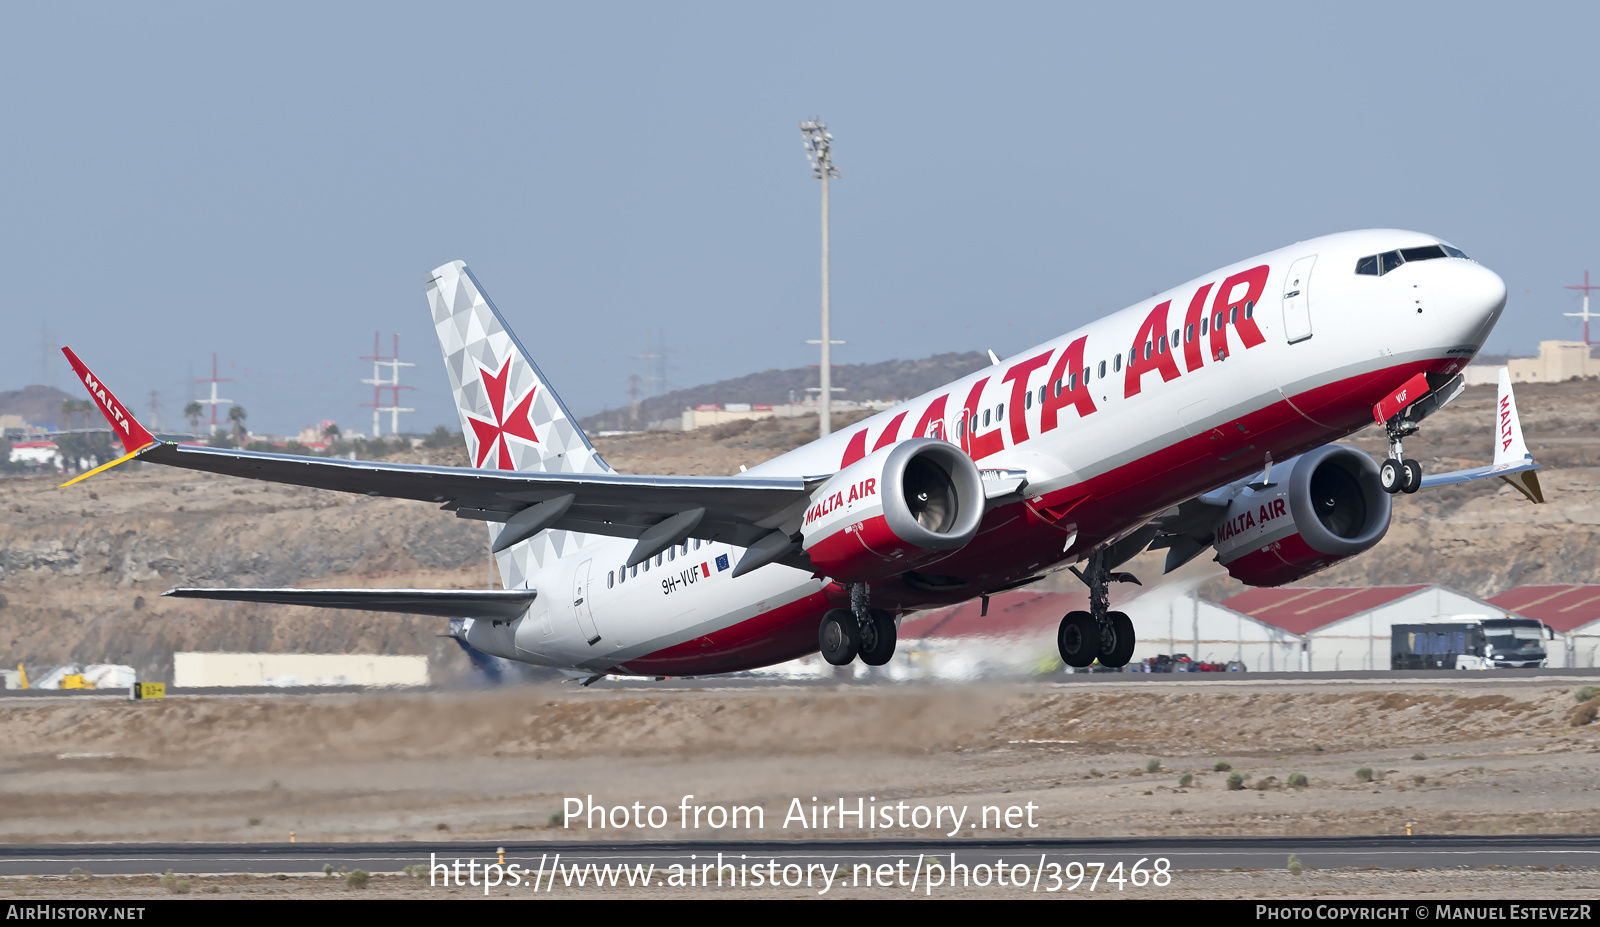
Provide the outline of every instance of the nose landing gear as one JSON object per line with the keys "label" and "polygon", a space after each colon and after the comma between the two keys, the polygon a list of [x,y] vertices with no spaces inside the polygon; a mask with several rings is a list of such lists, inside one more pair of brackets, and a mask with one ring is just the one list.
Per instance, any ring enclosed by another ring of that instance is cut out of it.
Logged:
{"label": "nose landing gear", "polygon": [[1403,492],[1409,494],[1417,492],[1421,488],[1422,469],[1415,460],[1404,457],[1403,436],[1416,433],[1418,426],[1415,422],[1403,421],[1397,416],[1384,422],[1390,445],[1390,457],[1380,466],[1380,483],[1385,492],[1392,494]]}

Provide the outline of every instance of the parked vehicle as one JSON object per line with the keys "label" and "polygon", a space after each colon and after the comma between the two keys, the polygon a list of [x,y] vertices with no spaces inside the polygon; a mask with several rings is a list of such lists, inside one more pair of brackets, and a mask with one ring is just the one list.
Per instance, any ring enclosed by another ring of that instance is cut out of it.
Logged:
{"label": "parked vehicle", "polygon": [[1470,621],[1438,622],[1393,625],[1391,633],[1391,668],[1396,670],[1435,669],[1472,669],[1545,667],[1549,658],[1545,641],[1554,638],[1554,630],[1536,620],[1520,618],[1501,618]]}

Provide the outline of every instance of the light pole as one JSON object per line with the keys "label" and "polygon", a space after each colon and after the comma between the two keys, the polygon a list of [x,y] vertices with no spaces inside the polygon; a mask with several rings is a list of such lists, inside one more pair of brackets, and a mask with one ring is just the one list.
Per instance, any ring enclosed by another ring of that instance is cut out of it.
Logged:
{"label": "light pole", "polygon": [[829,242],[829,180],[840,175],[831,160],[831,147],[832,135],[827,131],[826,124],[815,118],[799,123],[808,159],[811,163],[813,176],[821,179],[821,354],[819,404],[820,435],[826,437],[831,431],[831,345],[837,342],[831,340],[830,321]]}

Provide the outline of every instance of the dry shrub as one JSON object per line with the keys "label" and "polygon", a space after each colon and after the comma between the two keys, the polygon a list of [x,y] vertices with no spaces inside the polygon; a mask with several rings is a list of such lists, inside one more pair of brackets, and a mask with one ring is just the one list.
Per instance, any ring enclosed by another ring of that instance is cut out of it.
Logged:
{"label": "dry shrub", "polygon": [[1569,715],[1568,722],[1570,726],[1583,726],[1594,722],[1600,709],[1600,699],[1591,699],[1580,704],[1573,709]]}

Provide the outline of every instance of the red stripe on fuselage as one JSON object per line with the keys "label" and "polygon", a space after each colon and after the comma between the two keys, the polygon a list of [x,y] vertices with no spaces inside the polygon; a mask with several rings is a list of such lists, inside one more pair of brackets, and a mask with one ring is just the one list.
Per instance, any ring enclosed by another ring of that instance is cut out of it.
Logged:
{"label": "red stripe on fuselage", "polygon": [[690,676],[735,672],[784,662],[819,651],[818,634],[821,616],[834,605],[824,590],[738,623],[632,660],[613,670],[640,675]]}

